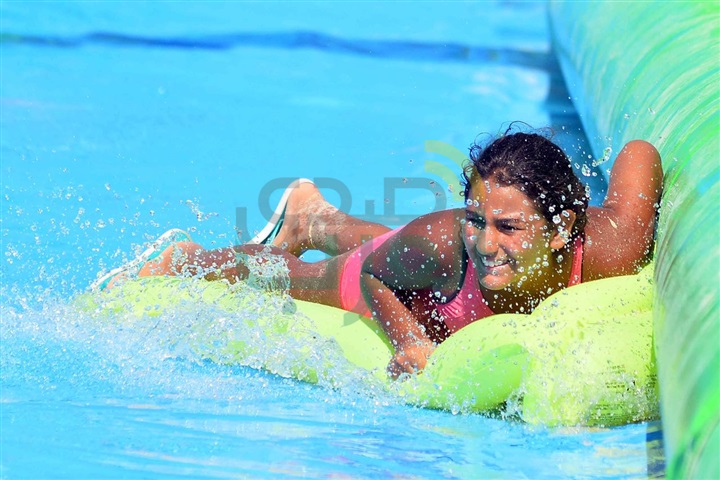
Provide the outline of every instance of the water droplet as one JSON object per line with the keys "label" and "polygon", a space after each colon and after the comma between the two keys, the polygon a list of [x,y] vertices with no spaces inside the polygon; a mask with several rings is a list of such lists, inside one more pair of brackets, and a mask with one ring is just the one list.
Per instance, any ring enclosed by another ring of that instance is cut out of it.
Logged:
{"label": "water droplet", "polygon": [[592,166],[597,166],[606,162],[609,160],[612,154],[612,148],[609,146],[603,150],[603,156],[599,159],[597,159],[592,162]]}
{"label": "water droplet", "polygon": [[586,176],[587,177],[591,175],[591,171],[590,167],[586,164],[583,164],[581,170],[582,175]]}
{"label": "water droplet", "polygon": [[558,216],[557,214],[553,216],[552,220],[555,225],[556,223],[556,225],[561,223],[561,219],[559,214]]}

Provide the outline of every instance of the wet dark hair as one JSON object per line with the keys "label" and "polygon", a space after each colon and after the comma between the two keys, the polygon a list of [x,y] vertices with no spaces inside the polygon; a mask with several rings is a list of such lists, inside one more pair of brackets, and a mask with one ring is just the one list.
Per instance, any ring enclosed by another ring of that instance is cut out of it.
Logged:
{"label": "wet dark hair", "polygon": [[475,143],[470,148],[469,156],[470,162],[464,169],[462,183],[466,201],[470,195],[471,179],[487,179],[492,176],[501,184],[516,187],[534,201],[536,207],[552,226],[554,216],[567,209],[571,210],[577,215],[571,234],[573,238],[584,230],[588,203],[588,195],[585,187],[573,171],[570,160],[560,147],[541,134],[520,132],[509,133],[512,127],[504,134],[493,139],[485,145]]}

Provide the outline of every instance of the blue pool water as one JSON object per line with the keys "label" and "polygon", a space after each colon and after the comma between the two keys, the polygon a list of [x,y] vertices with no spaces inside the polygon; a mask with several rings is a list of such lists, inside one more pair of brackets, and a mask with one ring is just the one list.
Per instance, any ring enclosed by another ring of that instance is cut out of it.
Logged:
{"label": "blue pool water", "polygon": [[[553,125],[584,178],[592,184],[595,201],[603,195],[603,166],[590,170],[586,142],[552,56],[543,3],[503,2],[267,2],[50,2],[44,3],[2,2],[1,106],[2,216],[0,478],[150,478],[339,477],[362,478],[640,478],[664,475],[659,424],[649,423],[610,429],[549,429],[498,419],[417,409],[354,382],[333,390],[281,378],[244,366],[222,366],[204,361],[183,349],[182,327],[194,321],[192,313],[166,318],[150,333],[119,325],[98,325],[72,307],[72,297],[84,291],[97,274],[120,264],[169,227],[185,228],[205,246],[230,246],[261,228],[285,181],[300,176],[317,179],[329,198],[353,214],[390,224],[458,202],[444,184],[457,164],[425,143],[431,139],[464,151],[483,132],[496,133],[507,122],[520,119],[534,126]],[[431,160],[445,166],[428,172]]]}

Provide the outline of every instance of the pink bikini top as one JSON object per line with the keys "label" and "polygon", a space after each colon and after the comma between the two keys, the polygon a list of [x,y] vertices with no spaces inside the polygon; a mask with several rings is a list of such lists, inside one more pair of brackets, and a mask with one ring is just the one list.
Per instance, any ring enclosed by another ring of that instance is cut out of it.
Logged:
{"label": "pink bikini top", "polygon": [[[449,302],[435,305],[437,312],[442,316],[449,331],[453,333],[475,321],[494,314],[487,304],[482,295],[477,278],[477,273],[472,261],[468,260],[467,266],[461,289],[457,293]],[[573,259],[568,287],[581,283],[582,275],[583,240],[579,235],[575,240],[573,246]]]}

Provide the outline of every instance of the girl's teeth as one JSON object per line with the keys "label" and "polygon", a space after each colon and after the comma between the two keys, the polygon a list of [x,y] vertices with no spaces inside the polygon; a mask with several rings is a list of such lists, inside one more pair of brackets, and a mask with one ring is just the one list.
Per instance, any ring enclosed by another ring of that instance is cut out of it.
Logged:
{"label": "girl's teeth", "polygon": [[502,261],[490,262],[484,259],[482,259],[482,263],[487,267],[495,267],[503,265],[505,262],[506,261]]}

